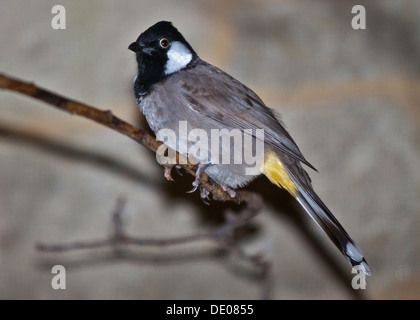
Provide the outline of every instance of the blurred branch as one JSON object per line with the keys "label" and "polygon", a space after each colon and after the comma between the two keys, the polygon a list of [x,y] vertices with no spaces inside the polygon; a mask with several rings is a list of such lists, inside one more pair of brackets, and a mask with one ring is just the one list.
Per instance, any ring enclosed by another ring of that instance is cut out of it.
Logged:
{"label": "blurred branch", "polygon": [[136,167],[125,162],[124,159],[120,159],[115,156],[109,156],[88,148],[83,148],[52,139],[29,130],[15,128],[0,121],[0,139],[6,138],[7,140],[27,145],[28,147],[37,148],[57,156],[68,158],[86,163],[91,163],[97,168],[101,168],[109,172],[113,172],[132,180],[141,182],[150,185],[156,182]]}
{"label": "blurred branch", "polygon": [[125,200],[119,198],[112,215],[112,235],[108,238],[94,240],[80,241],[63,244],[54,244],[50,245],[38,243],[36,247],[39,251],[60,253],[74,250],[89,249],[96,249],[106,247],[117,247],[121,245],[150,246],[156,246],[160,247],[167,246],[171,246],[200,241],[215,241],[224,249],[245,262],[250,264],[260,271],[262,282],[262,298],[266,299],[270,298],[272,281],[271,276],[271,263],[261,254],[250,254],[243,250],[234,240],[234,233],[236,229],[242,226],[257,214],[262,204],[262,200],[261,196],[255,193],[247,192],[253,201],[247,206],[237,216],[231,213],[227,213],[226,218],[226,222],[214,230],[207,232],[185,236],[162,239],[136,238],[125,233],[122,216]]}

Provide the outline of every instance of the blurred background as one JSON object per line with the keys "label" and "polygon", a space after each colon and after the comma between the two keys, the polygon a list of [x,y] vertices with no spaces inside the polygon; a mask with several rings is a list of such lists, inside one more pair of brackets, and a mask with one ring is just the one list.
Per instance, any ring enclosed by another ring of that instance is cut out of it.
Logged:
{"label": "blurred background", "polygon": [[[353,290],[351,286],[352,272],[346,261],[324,235],[287,195],[260,178],[248,188],[264,194],[266,206],[237,240],[249,253],[262,252],[272,261],[273,284],[272,299],[420,299],[420,152],[419,148],[420,94],[420,2],[416,0],[337,1],[318,0],[218,0],[115,1],[107,0],[38,1],[10,0],[0,2],[0,71],[102,109],[110,109],[118,116],[137,126],[146,126],[136,106],[132,91],[132,81],[136,71],[135,56],[126,48],[145,29],[160,20],[171,20],[203,59],[223,69],[256,91],[269,106],[282,114],[283,120],[305,156],[320,172],[310,172],[316,191],[363,250],[373,272],[366,290]],[[152,153],[124,136],[82,118],[64,113],[37,101],[10,92],[0,91],[0,299],[258,299],[261,295],[261,281],[256,270],[219,250],[215,244],[205,242],[162,249],[131,247],[117,255],[110,249],[77,251],[59,254],[36,252],[35,243],[52,244],[109,237],[111,216],[119,196],[126,200],[123,216],[127,232],[134,236],[157,238],[191,234],[213,228],[222,222],[223,205],[214,203],[209,208],[200,202],[198,194],[185,194],[191,187],[192,177],[179,177],[174,173],[175,182],[167,182]],[[51,268],[57,264],[64,265],[67,273],[66,290],[53,290]],[[366,30],[351,29],[352,7],[362,3],[366,9]],[[66,8],[66,30],[53,30],[51,7],[60,3]]]}

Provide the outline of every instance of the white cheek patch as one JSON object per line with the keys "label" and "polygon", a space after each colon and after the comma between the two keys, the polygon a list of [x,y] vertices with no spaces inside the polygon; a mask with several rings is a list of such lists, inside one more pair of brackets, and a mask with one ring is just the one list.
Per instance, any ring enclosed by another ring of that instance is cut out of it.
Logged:
{"label": "white cheek patch", "polygon": [[166,62],[164,73],[168,75],[177,71],[187,66],[191,61],[193,56],[189,49],[183,44],[180,42],[176,41],[172,43],[170,48],[167,53],[168,59],[167,64]]}

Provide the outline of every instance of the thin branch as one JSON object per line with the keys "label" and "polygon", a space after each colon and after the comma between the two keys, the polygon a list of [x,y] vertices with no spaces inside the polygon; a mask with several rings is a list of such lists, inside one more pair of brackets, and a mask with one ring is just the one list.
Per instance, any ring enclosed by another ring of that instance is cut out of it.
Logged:
{"label": "thin branch", "polygon": [[[132,139],[142,145],[155,152],[162,143],[157,140],[145,130],[137,128],[123,120],[117,117],[109,110],[104,111],[62,96],[37,86],[35,84],[23,81],[0,73],[0,89],[4,89],[16,92],[44,102],[61,110],[90,119],[122,134]],[[219,185],[203,173],[201,176],[201,183],[207,190],[211,192],[214,199],[222,201],[233,201],[238,202],[244,199],[241,194],[241,199],[233,198]],[[190,174],[195,176],[195,172],[196,166],[187,161],[184,156],[177,153],[178,159],[184,158],[187,164],[180,164],[181,167]]]}
{"label": "thin branch", "polygon": [[124,199],[118,199],[117,203],[112,215],[112,236],[106,239],[74,242],[70,244],[54,245],[37,244],[36,248],[41,251],[50,252],[61,252],[79,249],[91,249],[103,247],[112,246],[119,244],[129,244],[143,246],[164,246],[177,245],[196,241],[209,240],[213,240],[221,242],[225,242],[229,238],[229,244],[235,230],[243,226],[255,216],[260,210],[263,204],[262,199],[260,195],[249,191],[242,191],[249,201],[245,207],[237,215],[229,214],[226,215],[226,222],[219,227],[212,231],[187,236],[162,239],[138,238],[125,234],[122,218],[122,214],[125,203]]}
{"label": "thin branch", "polygon": [[[164,246],[177,245],[195,241],[212,240],[217,242],[224,248],[241,259],[253,265],[260,270],[263,280],[263,298],[269,298],[271,286],[271,264],[259,254],[248,254],[233,241],[233,237],[235,230],[244,225],[257,214],[263,205],[262,197],[255,193],[247,191],[239,191],[237,196],[233,198],[229,193],[203,173],[200,182],[212,195],[214,200],[225,201],[244,202],[246,205],[238,215],[226,214],[226,222],[218,228],[209,232],[181,237],[161,239],[148,239],[132,237],[124,232],[122,217],[124,201],[119,199],[112,215],[112,234],[109,238],[87,241],[81,241],[64,244],[45,245],[41,243],[36,246],[38,250],[46,252],[62,252],[79,249],[90,249],[106,247],[112,247],[123,244],[143,246]],[[0,88],[13,91],[40,100],[61,110],[93,120],[126,136],[155,152],[162,143],[158,141],[146,131],[135,127],[113,115],[111,111],[103,111],[87,105],[64,97],[30,83],[13,78],[0,73]],[[196,166],[189,162],[179,165],[190,174],[195,176]],[[164,167],[165,177],[170,180],[170,168]],[[177,153],[177,159],[188,159]]]}
{"label": "thin branch", "polygon": [[215,241],[224,249],[245,262],[251,265],[260,272],[262,283],[262,299],[270,299],[272,282],[271,275],[271,263],[261,254],[250,254],[243,250],[233,239],[234,231],[245,224],[257,214],[262,203],[262,199],[260,195],[249,192],[253,200],[251,205],[246,206],[238,215],[228,215],[225,223],[213,231],[200,233],[187,236],[175,237],[162,239],[139,238],[128,235],[124,230],[122,216],[125,200],[119,198],[113,212],[111,222],[112,232],[111,237],[97,240],[78,241],[62,244],[54,244],[50,245],[39,243],[36,245],[36,249],[43,252],[60,253],[76,250],[93,249],[108,247],[114,248],[123,245],[148,246],[156,246],[160,247],[167,246],[171,246],[200,241]]}

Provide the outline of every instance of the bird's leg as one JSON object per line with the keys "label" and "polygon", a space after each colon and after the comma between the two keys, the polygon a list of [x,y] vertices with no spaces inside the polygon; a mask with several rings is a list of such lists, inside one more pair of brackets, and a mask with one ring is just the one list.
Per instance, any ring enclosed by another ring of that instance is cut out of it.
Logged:
{"label": "bird's leg", "polygon": [[195,174],[196,176],[194,182],[191,184],[193,185],[193,189],[189,191],[186,192],[188,193],[192,193],[196,191],[197,189],[201,184],[201,177],[205,170],[210,164],[211,163],[199,163]]}
{"label": "bird's leg", "polygon": [[210,205],[210,203],[206,200],[210,200],[209,197],[210,192],[202,185],[200,185],[200,195],[202,202],[206,205]]}
{"label": "bird's leg", "polygon": [[229,195],[233,198],[235,198],[235,196],[238,200],[238,205],[240,204],[241,200],[241,198],[238,192],[237,192],[233,189],[228,186],[222,185],[222,184],[220,185],[225,192],[229,193]]}
{"label": "bird's leg", "polygon": [[[205,170],[210,164],[211,163],[199,163],[196,172],[196,176],[194,182],[192,183],[193,187],[193,189],[189,191],[187,191],[187,193],[191,193],[195,192],[200,186],[200,195],[202,200],[205,204],[209,204],[206,200],[208,199],[209,191],[201,185],[201,177]],[[235,190],[228,186],[220,184],[221,188],[226,192],[233,198],[237,197],[238,201],[239,205],[241,201],[240,195]]]}
{"label": "bird's leg", "polygon": [[180,170],[180,165],[174,164],[164,164],[163,166],[164,170],[164,174],[165,178],[169,181],[174,181],[171,174],[172,169],[174,166],[176,170],[178,174],[178,175],[182,176],[182,172]]}

